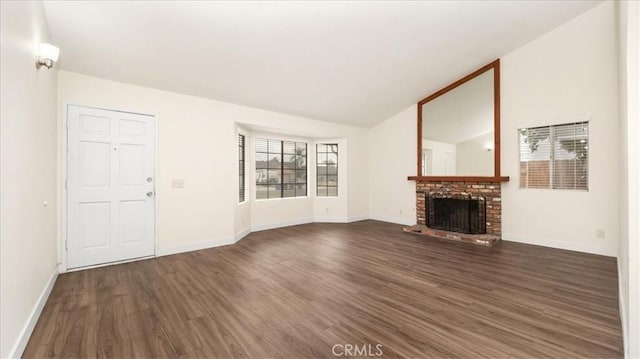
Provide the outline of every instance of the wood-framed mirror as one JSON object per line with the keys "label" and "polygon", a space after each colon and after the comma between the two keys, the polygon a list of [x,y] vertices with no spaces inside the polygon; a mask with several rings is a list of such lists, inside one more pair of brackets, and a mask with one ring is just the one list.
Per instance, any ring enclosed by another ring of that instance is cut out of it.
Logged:
{"label": "wood-framed mirror", "polygon": [[500,168],[500,60],[498,59],[419,101],[417,105],[417,175],[408,179],[414,179],[440,181],[484,181],[497,182],[508,181],[508,177],[501,177]]}

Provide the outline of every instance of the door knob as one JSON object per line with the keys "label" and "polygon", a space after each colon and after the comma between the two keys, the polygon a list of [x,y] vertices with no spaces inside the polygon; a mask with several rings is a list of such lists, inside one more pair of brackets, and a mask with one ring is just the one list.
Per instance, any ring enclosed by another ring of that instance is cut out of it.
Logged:
{"label": "door knob", "polygon": [[154,193],[150,191],[151,192],[147,192],[146,195],[148,197],[153,197],[153,195]]}

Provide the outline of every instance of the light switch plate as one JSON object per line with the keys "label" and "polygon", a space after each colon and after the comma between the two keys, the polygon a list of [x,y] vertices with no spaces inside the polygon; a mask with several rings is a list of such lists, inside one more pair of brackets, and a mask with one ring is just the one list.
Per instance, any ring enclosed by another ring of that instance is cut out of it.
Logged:
{"label": "light switch plate", "polygon": [[182,179],[172,179],[172,188],[184,188],[184,180]]}

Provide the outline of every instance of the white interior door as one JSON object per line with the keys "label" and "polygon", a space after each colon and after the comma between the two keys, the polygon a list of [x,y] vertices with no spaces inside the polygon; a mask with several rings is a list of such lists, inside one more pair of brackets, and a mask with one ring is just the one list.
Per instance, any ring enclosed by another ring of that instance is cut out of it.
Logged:
{"label": "white interior door", "polygon": [[67,268],[74,268],[154,255],[155,189],[154,166],[155,144],[155,118],[151,116],[77,106],[68,106],[67,118]]}
{"label": "white interior door", "polygon": [[456,153],[448,152],[447,152],[445,156],[446,164],[446,175],[449,176],[455,176],[457,172],[456,165]]}

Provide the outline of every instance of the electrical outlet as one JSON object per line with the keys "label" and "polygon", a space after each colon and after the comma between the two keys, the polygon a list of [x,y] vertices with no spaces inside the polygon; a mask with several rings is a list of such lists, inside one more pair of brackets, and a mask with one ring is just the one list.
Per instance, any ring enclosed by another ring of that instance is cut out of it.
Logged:
{"label": "electrical outlet", "polygon": [[600,239],[605,238],[605,231],[602,229],[598,229],[596,234],[598,239],[599,237]]}
{"label": "electrical outlet", "polygon": [[402,215],[403,215],[403,209],[399,209],[399,214]]}
{"label": "electrical outlet", "polygon": [[329,207],[325,208],[325,213],[327,213],[328,215],[329,211],[329,208],[327,208]]}

